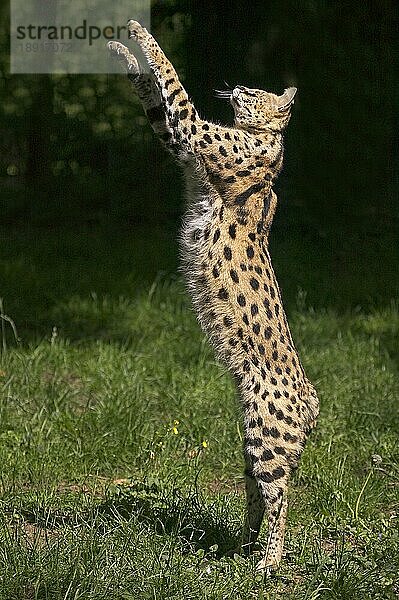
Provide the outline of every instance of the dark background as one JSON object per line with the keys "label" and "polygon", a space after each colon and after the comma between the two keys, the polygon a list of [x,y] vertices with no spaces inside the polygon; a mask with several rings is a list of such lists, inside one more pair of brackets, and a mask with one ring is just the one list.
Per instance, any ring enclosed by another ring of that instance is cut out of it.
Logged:
{"label": "dark background", "polygon": [[[280,203],[271,238],[288,304],[296,302],[298,287],[308,293],[310,305],[343,309],[388,304],[397,294],[398,243],[396,111],[398,103],[397,39],[398,10],[396,1],[339,2],[318,0],[209,1],[161,0],[152,3],[152,32],[173,63],[203,117],[232,124],[231,106],[214,97],[214,90],[241,84],[282,93],[285,86],[296,85],[299,91],[286,137],[285,167],[277,186]],[[57,268],[57,252],[73,248],[73,239],[93,233],[91,240],[108,240],[107,252],[118,264],[129,249],[119,247],[122,239],[135,238],[137,255],[131,266],[139,280],[150,280],[160,268],[171,274],[176,270],[177,252],[174,240],[183,207],[182,183],[179,170],[154,137],[124,75],[9,75],[8,12],[3,6],[1,63],[3,74],[0,85],[0,194],[3,267],[11,260],[39,261],[41,270]],[[22,308],[29,292],[2,277],[0,296],[6,296],[8,309],[22,321],[29,320]],[[58,243],[47,254],[35,241],[53,236],[56,230]],[[141,238],[146,245],[143,266],[139,264]],[[76,293],[86,293],[76,277]],[[128,255],[122,279],[130,268]],[[107,292],[107,284],[99,282],[98,288]],[[110,257],[109,270],[115,267]]]}

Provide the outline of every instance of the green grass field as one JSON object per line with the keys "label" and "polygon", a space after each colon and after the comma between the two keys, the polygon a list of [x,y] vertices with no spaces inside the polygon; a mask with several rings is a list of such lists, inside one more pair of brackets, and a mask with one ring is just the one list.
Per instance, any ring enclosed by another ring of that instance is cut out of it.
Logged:
{"label": "green grass field", "polygon": [[[2,299],[0,385],[0,600],[88,599],[193,600],[201,599],[376,600],[399,598],[399,377],[399,305],[394,301],[396,290],[382,243],[356,250],[351,243],[334,248],[331,239],[315,240],[302,234],[275,235],[272,248],[295,339],[309,377],[317,388],[322,405],[318,428],[309,441],[291,487],[285,560],[276,575],[266,581],[253,570],[257,559],[225,558],[223,552],[236,544],[244,511],[241,417],[232,382],[216,362],[200,330],[176,270],[177,254],[174,229],[123,228],[39,229],[14,227],[0,229],[0,295]],[[16,345],[13,329],[5,314],[14,322],[22,341]]]}

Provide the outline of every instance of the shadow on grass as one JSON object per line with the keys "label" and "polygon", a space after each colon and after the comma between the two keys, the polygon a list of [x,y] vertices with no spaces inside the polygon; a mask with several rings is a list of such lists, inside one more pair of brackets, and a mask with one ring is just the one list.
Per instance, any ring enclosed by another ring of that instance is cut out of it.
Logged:
{"label": "shadow on grass", "polygon": [[176,487],[167,488],[157,484],[137,483],[126,488],[119,489],[117,493],[97,508],[97,514],[107,521],[117,519],[130,520],[132,517],[147,525],[149,529],[160,535],[171,534],[179,537],[183,547],[183,552],[195,552],[200,549],[207,552],[217,545],[216,557],[220,557],[237,545],[237,534],[226,520],[223,501],[218,499],[211,502],[205,500],[196,488],[184,492]]}

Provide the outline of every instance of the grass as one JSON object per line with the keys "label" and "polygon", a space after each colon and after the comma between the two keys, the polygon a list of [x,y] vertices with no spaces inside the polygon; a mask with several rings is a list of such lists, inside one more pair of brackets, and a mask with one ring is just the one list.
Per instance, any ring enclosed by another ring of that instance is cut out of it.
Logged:
{"label": "grass", "polygon": [[[39,599],[229,599],[346,600],[399,598],[399,543],[398,364],[399,306],[393,301],[374,296],[360,307],[356,271],[346,266],[338,281],[330,281],[328,264],[315,252],[320,265],[317,280],[312,273],[312,247],[293,242],[277,237],[275,244],[276,266],[287,295],[291,326],[307,371],[320,393],[321,413],[318,429],[309,441],[291,487],[286,559],[274,578],[265,581],[253,571],[256,559],[226,558],[222,553],[236,543],[244,509],[241,444],[241,416],[232,383],[216,362],[197,325],[181,281],[175,274],[174,230],[136,230],[135,236],[124,230],[92,229],[47,231],[44,238],[28,227],[2,230],[0,273],[5,314],[14,320],[23,342],[16,346],[10,323],[3,320],[0,374],[0,600]],[[360,274],[361,290],[370,289],[373,270]],[[290,265],[300,259],[304,268],[299,271]],[[297,280],[309,297],[293,287]]]}

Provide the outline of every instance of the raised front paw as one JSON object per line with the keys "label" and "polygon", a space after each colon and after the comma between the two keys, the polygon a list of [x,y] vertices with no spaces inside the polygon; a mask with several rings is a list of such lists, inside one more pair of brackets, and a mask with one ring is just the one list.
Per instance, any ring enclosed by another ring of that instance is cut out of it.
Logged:
{"label": "raised front paw", "polygon": [[140,72],[140,68],[138,62],[134,56],[130,52],[126,46],[121,43],[117,41],[110,41],[107,45],[108,49],[115,57],[119,59],[129,74],[130,73],[137,76]]}
{"label": "raised front paw", "polygon": [[142,41],[147,35],[148,37],[148,31],[137,21],[130,19],[127,24],[128,28],[128,38],[133,39],[138,42]]}

